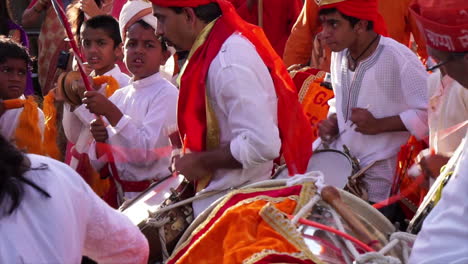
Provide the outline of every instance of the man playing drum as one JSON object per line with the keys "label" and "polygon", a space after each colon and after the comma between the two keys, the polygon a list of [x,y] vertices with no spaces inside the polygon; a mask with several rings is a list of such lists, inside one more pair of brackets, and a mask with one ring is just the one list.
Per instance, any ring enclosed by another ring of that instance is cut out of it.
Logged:
{"label": "man playing drum", "polygon": [[414,53],[408,48],[388,37],[385,23],[377,8],[378,0],[322,0],[319,4],[320,8],[319,15],[323,27],[322,38],[332,51],[331,64],[331,77],[335,98],[329,101],[330,107],[328,118],[319,124],[319,134],[322,140],[329,144],[331,148],[339,150],[345,145],[350,149],[351,155],[359,159],[362,167],[375,163],[367,172],[363,180],[367,187],[369,202],[378,202],[386,199],[389,195],[396,166],[397,154],[401,145],[405,144],[411,133],[420,139],[427,135],[427,94],[426,89],[427,74],[422,64]]}
{"label": "man playing drum", "polygon": [[273,160],[279,156],[281,149],[291,174],[304,172],[311,153],[311,129],[298,102],[292,81],[280,59],[275,53],[262,31],[258,27],[248,24],[239,17],[230,3],[224,0],[152,0],[154,13],[158,20],[158,34],[165,38],[179,50],[190,50],[188,62],[182,70],[180,81],[180,93],[178,103],[178,128],[186,150],[190,152],[175,160],[174,169],[196,184],[196,191],[226,190],[220,194],[193,202],[195,215],[197,215],[230,188],[270,178],[273,166]]}
{"label": "man playing drum", "polygon": [[[443,189],[441,199],[425,220],[413,248],[409,263],[466,263],[468,259],[468,230],[466,226],[466,220],[468,216],[468,153],[467,134],[455,153],[447,164],[455,162],[455,168],[450,180]],[[464,0],[449,0],[445,1],[417,0],[411,7],[411,11],[416,18],[420,28],[426,37],[428,53],[438,62],[438,66],[466,89],[468,88],[468,2]],[[458,125],[466,125],[466,120]]]}

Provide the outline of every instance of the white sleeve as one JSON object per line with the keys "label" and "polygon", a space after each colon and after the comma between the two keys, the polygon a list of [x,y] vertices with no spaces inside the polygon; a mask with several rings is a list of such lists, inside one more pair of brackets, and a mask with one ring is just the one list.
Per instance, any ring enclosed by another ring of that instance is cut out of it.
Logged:
{"label": "white sleeve", "polygon": [[329,109],[328,112],[327,117],[333,114],[336,114],[336,98],[334,97],[328,100]]}
{"label": "white sleeve", "polygon": [[84,240],[83,255],[87,256],[99,263],[123,263],[134,264],[147,263],[149,252],[149,248],[148,241],[136,226],[132,224],[128,217],[110,207],[87,186],[85,186],[86,194],[81,198],[85,198],[89,204],[89,218],[87,221]]}
{"label": "white sleeve", "polygon": [[402,66],[401,79],[401,88],[407,103],[410,109],[401,113],[400,112],[400,117],[405,126],[411,134],[415,135],[419,139],[421,139],[428,135],[429,128],[428,125],[428,113],[427,115],[428,100],[427,83],[428,75],[421,63],[417,60],[417,64],[411,61]]}
{"label": "white sleeve", "polygon": [[233,138],[230,143],[230,149],[234,158],[242,164],[244,169],[272,160],[279,156],[281,144],[277,122],[277,99],[273,82],[267,68],[252,45],[246,41],[242,43],[235,43],[241,45],[242,52],[237,54],[234,51],[229,45],[226,50],[219,53],[221,66],[217,73],[209,78],[209,82],[215,93],[210,96],[215,98],[217,105],[226,116],[231,133]]}
{"label": "white sleeve", "polygon": [[115,159],[120,160],[120,159],[138,166],[149,166],[160,158],[157,149],[169,146],[169,139],[164,133],[165,128],[176,123],[176,115],[175,106],[177,103],[177,90],[171,86],[162,94],[158,94],[159,100],[152,100],[147,109],[143,110],[141,114],[144,115],[141,122],[124,113],[122,117],[115,126],[107,125],[108,142],[111,147]]}
{"label": "white sleeve", "polygon": [[68,103],[64,103],[63,116],[62,123],[64,130],[65,135],[69,141],[75,144],[77,142],[83,127],[85,126],[88,127],[90,126],[90,122],[95,119],[95,116],[88,111],[83,104],[77,107],[74,111],[70,111],[71,107]]}

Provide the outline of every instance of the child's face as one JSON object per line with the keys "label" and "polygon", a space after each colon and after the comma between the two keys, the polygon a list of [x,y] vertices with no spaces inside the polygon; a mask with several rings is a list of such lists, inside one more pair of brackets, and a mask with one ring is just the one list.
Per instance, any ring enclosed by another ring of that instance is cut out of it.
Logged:
{"label": "child's face", "polygon": [[97,29],[86,27],[81,31],[81,39],[82,49],[87,62],[95,71],[96,75],[102,75],[114,68],[115,63],[122,53],[121,48],[121,44],[114,48],[114,40],[110,38],[107,32],[102,29]]}
{"label": "child's face", "polygon": [[133,75],[135,80],[143,79],[158,72],[160,65],[164,65],[170,54],[168,51],[163,51],[162,48],[161,43],[155,35],[154,29],[150,28],[146,29],[140,24],[137,23],[131,26],[130,26],[127,32],[125,45],[124,49],[125,53],[125,62],[128,69]]}
{"label": "child's face", "polygon": [[26,86],[27,63],[24,60],[15,58],[8,58],[4,63],[0,63],[0,98],[4,100],[13,99],[20,97],[23,93]]}

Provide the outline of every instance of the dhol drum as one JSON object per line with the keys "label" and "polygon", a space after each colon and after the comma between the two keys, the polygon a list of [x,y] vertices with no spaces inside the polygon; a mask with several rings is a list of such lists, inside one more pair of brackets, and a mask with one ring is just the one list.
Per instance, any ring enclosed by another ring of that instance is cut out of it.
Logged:
{"label": "dhol drum", "polygon": [[[314,171],[321,171],[324,175],[325,184],[334,186],[338,188],[343,189],[348,181],[348,177],[359,171],[359,164],[356,159],[345,153],[337,150],[329,149],[328,149],[314,151],[314,152],[308,163],[307,172]],[[288,174],[287,167],[284,165],[277,169],[272,179],[288,179]]]}
{"label": "dhol drum", "polygon": [[[362,253],[361,248],[357,247],[353,250],[345,240],[340,237],[322,229],[315,228],[301,224],[297,224],[297,230],[302,236],[305,243],[314,256],[324,263],[350,263],[355,259],[357,252]],[[372,239],[376,240],[371,242],[383,246],[387,244],[389,235],[396,231],[394,226],[377,210],[359,198],[345,191],[338,189],[342,201],[348,208],[352,209],[352,213],[365,228],[367,233],[371,234]],[[354,228],[334,210],[332,206],[320,199],[314,206],[312,211],[307,217],[307,219],[329,226],[335,229],[342,230],[351,236],[358,237]],[[195,219],[183,234],[178,243],[174,252],[181,251],[188,240],[195,233],[200,230],[199,226],[203,224],[211,218],[221,202],[225,202],[223,196],[210,206]],[[286,187],[287,180],[281,179],[260,182],[243,187],[242,189],[259,190],[263,190],[276,187]],[[390,255],[400,257],[394,250]],[[213,263],[208,260],[206,263]]]}
{"label": "dhol drum", "polygon": [[180,237],[193,220],[193,211],[191,204],[183,205],[162,213],[158,213],[159,210],[171,204],[187,198],[193,196],[193,189],[191,185],[185,181],[184,176],[171,176],[152,185],[146,190],[130,201],[118,209],[124,214],[129,217],[133,224],[137,225],[148,240],[150,249],[149,263],[161,262],[165,253],[170,254]]}

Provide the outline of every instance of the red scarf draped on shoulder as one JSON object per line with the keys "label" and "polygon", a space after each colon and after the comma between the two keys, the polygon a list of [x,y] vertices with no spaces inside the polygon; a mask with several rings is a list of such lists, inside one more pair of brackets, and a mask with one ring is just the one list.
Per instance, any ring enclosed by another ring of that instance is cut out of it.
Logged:
{"label": "red scarf draped on shoulder", "polygon": [[271,46],[261,28],[247,23],[238,16],[233,6],[227,0],[150,0],[156,5],[163,7],[194,7],[214,2],[219,4],[223,14],[218,20],[209,34],[206,41],[194,52],[181,79],[178,106],[178,123],[180,134],[186,137],[186,147],[193,151],[204,151],[206,147],[206,137],[207,127],[205,98],[206,80],[210,64],[218,53],[222,45],[233,33],[237,32],[244,36],[255,46],[258,53],[269,70],[275,86],[276,94],[278,98],[278,123],[282,145],[281,149],[288,167],[290,176],[296,173],[305,173],[309,159],[312,154],[312,134],[311,127],[307,120],[301,107],[292,81],[282,61]]}

